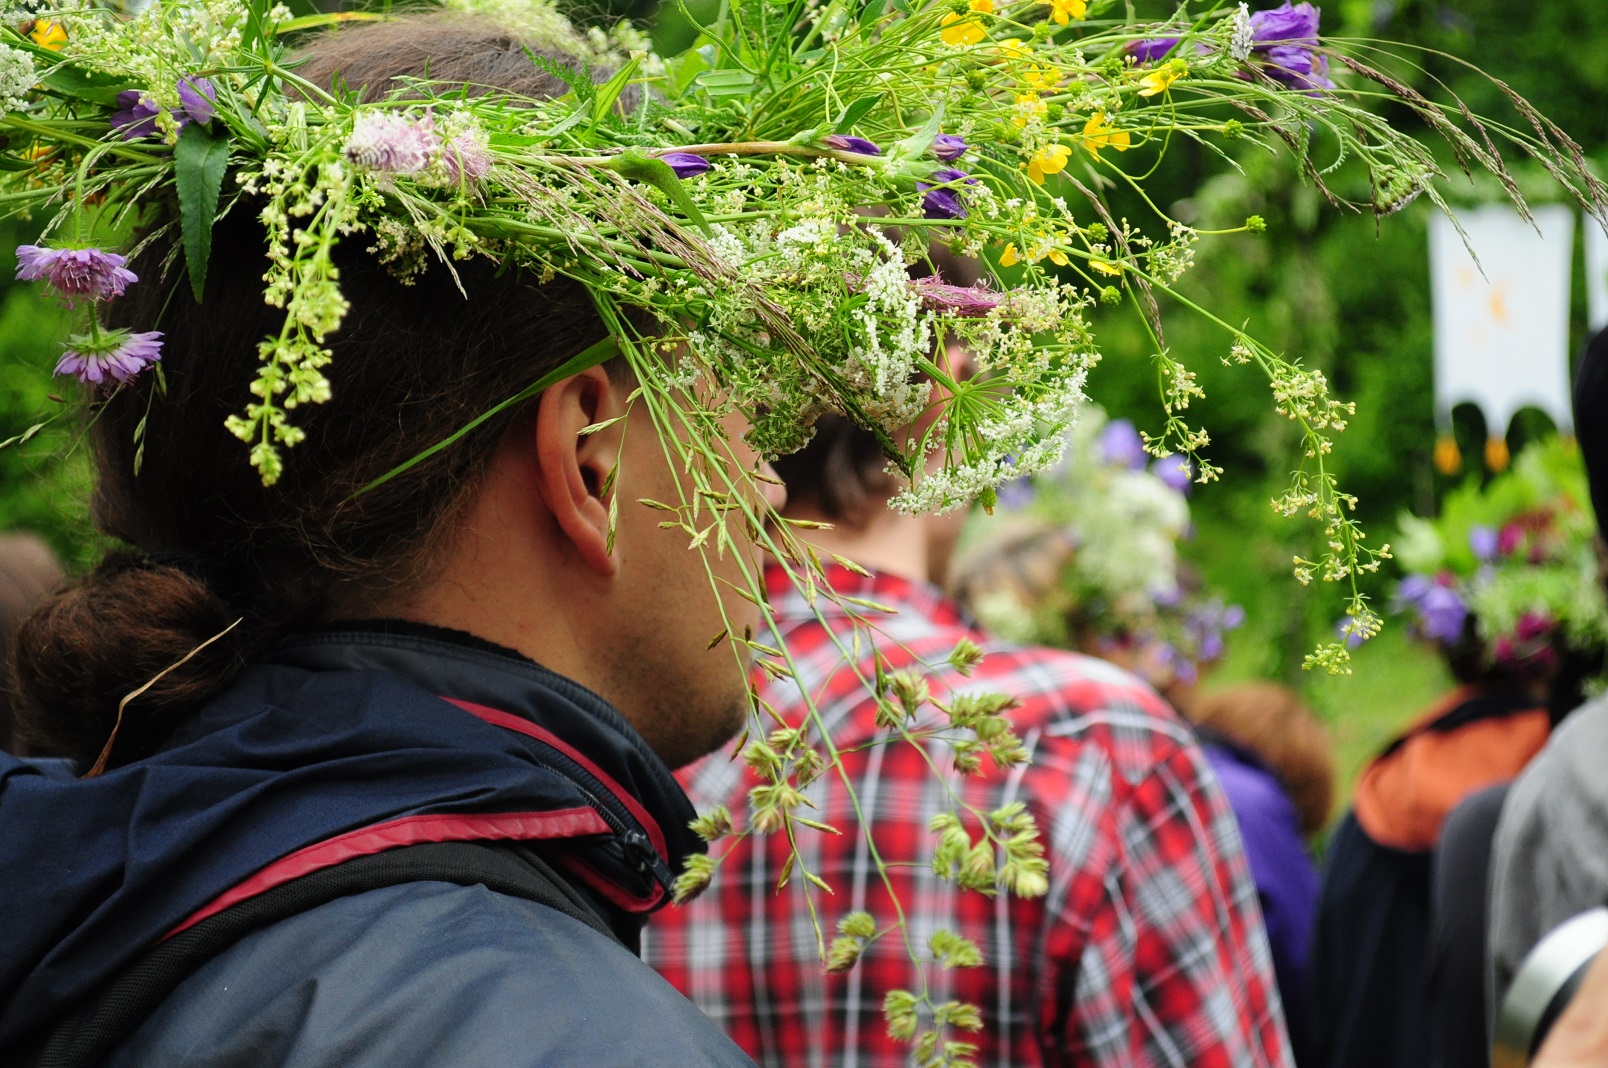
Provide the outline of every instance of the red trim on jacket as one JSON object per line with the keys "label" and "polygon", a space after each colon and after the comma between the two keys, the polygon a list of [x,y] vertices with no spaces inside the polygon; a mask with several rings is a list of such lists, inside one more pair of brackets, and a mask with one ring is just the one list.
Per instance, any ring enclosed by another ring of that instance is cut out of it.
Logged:
{"label": "red trim on jacket", "polygon": [[302,848],[270,864],[196,911],[163,937],[163,941],[224,910],[305,875],[360,857],[417,844],[482,840],[537,840],[609,833],[611,828],[590,806],[544,812],[492,814],[466,814],[452,813],[409,816],[358,829]]}

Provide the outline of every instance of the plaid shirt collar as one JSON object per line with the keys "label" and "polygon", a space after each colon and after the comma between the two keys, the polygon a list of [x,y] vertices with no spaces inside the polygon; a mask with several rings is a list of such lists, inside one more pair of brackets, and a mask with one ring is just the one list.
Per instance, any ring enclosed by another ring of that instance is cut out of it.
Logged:
{"label": "plaid shirt collar", "polygon": [[[975,629],[975,625],[957,604],[932,584],[877,571],[860,574],[840,564],[830,563],[824,569],[825,582],[840,598],[866,602],[897,610],[901,617],[926,620],[936,627]],[[821,619],[836,627],[839,621],[850,618],[850,608],[828,597],[816,596],[813,607],[782,565],[770,562],[765,571],[767,595],[779,624],[785,627]],[[853,610],[875,618],[882,614],[863,605],[852,605]]]}

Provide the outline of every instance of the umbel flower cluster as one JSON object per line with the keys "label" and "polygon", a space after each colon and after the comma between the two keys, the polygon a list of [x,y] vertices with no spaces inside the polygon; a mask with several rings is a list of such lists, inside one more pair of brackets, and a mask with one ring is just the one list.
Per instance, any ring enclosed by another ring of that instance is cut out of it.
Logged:
{"label": "umbel flower cluster", "polygon": [[[1505,146],[1535,158],[1597,216],[1606,197],[1572,140],[1517,98],[1520,123],[1481,122],[1457,101],[1431,101],[1363,60],[1373,51],[1321,39],[1313,5],[1184,0],[1164,23],[1139,22],[1121,0],[730,1],[684,54],[657,57],[630,28],[577,31],[545,0],[440,0],[466,17],[484,17],[532,42],[531,59],[567,89],[552,98],[523,99],[419,79],[374,102],[298,77],[294,50],[338,22],[390,17],[389,7],[297,17],[267,0],[154,0],[129,17],[122,3],[58,0],[0,27],[0,211],[35,217],[43,235],[19,252],[20,276],[49,285],[83,318],[57,368],[85,381],[92,407],[112,391],[162,389],[160,322],[122,333],[103,326],[101,308],[133,285],[164,286],[166,302],[202,299],[215,220],[233,211],[255,212],[266,234],[263,300],[284,313],[281,328],[260,340],[258,374],[228,424],[265,484],[282,478],[304,436],[296,410],[332,396],[332,346],[348,310],[332,256],[347,241],[372,250],[402,281],[474,258],[584,285],[612,335],[506,403],[617,354],[628,360],[642,387],[634,393],[687,476],[678,501],[651,502],[700,554],[730,555],[749,571],[742,596],[763,600],[746,548],[759,539],[810,601],[832,595],[797,525],[759,512],[750,474],[732,462],[721,416],[740,410],[757,451],[775,457],[805,445],[822,413],[841,413],[872,432],[907,487],[895,504],[914,513],[995,504],[1000,486],[1057,464],[1100,351],[1089,316],[1096,304],[1129,305],[1150,330],[1161,389],[1159,418],[1140,443],[1151,458],[1174,453],[1198,482],[1214,479],[1206,432],[1188,419],[1199,385],[1165,340],[1163,308],[1205,316],[1222,328],[1222,358],[1267,377],[1273,406],[1298,425],[1304,453],[1277,508],[1315,521],[1324,543],[1298,574],[1341,583],[1360,627],[1378,627],[1355,577],[1378,566],[1326,461],[1349,412],[1322,377],[1177,293],[1204,233],[1175,220],[1145,197],[1145,177],[1172,143],[1192,142],[1229,167],[1236,150],[1286,151],[1336,207],[1387,216],[1420,195],[1440,204],[1441,159],[1494,173],[1522,211],[1524,205],[1499,153]],[[934,827],[942,868],[967,886],[1033,893],[1037,837],[1025,812],[970,813],[981,832]],[[792,834],[806,783],[832,764],[816,719],[807,732],[748,745],[768,780],[749,827]],[[1016,758],[1002,703],[944,711],[956,772],[985,773]],[[889,1006],[890,1023],[931,1063],[964,1058],[965,1042],[938,1037],[973,1020],[964,1006],[923,1009],[914,995]],[[137,280],[115,248],[176,227],[183,256]],[[731,625],[713,638],[775,677],[792,673],[785,647]],[[863,680],[891,708],[931,708],[918,678],[890,679],[879,670]],[[933,271],[933,248],[982,260],[986,281],[963,287]],[[1443,142],[1440,152],[1393,127],[1374,104],[1384,96]],[[965,966],[972,953],[949,943],[911,950],[941,966]],[[877,640],[878,605],[850,605],[869,643]],[[1361,177],[1357,199],[1331,184],[1336,160]],[[965,374],[936,357],[948,341],[974,357]],[[1110,208],[1111,189],[1146,207],[1138,219]],[[1345,645],[1335,642],[1313,660],[1343,670]],[[1256,217],[1220,234],[1261,230]]]}
{"label": "umbel flower cluster", "polygon": [[1608,648],[1608,602],[1597,579],[1599,565],[1594,543],[1596,529],[1583,462],[1572,439],[1555,438],[1527,447],[1512,467],[1483,487],[1473,480],[1446,496],[1441,515],[1433,521],[1404,514],[1395,554],[1406,574],[1397,585],[1393,607],[1407,616],[1416,635],[1452,650],[1476,641],[1486,663],[1510,674],[1549,674],[1564,649],[1588,658]]}

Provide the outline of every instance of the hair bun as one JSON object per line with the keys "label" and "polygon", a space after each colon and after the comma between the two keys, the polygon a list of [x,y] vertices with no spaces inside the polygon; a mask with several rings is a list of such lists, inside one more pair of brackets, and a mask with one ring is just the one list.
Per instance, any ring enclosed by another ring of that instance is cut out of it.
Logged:
{"label": "hair bun", "polygon": [[[18,630],[15,664],[20,726],[30,741],[47,752],[71,758],[83,768],[96,760],[117,731],[109,763],[125,763],[152,753],[188,713],[224,688],[244,663],[239,635],[225,634],[238,617],[205,583],[182,568],[149,560],[131,553],[113,553],[93,571],[42,603]],[[119,704],[146,684],[150,686],[129,703],[118,726]]]}

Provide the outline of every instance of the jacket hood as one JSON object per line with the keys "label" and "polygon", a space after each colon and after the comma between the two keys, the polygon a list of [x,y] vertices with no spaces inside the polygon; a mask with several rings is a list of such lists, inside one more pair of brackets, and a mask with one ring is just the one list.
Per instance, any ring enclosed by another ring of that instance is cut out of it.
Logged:
{"label": "jacket hood", "polygon": [[189,721],[153,756],[90,779],[64,781],[0,753],[0,963],[0,1048],[11,1046],[54,1019],[173,931],[273,885],[350,857],[423,841],[540,840],[610,909],[618,927],[662,904],[686,856],[705,847],[686,827],[694,812],[669,770],[609,704],[583,687],[518,656],[464,636],[389,624],[375,631],[327,631],[296,638],[243,672],[229,690]]}
{"label": "jacket hood", "polygon": [[1455,690],[1425,712],[1416,723],[1364,769],[1355,788],[1354,810],[1358,823],[1373,842],[1394,849],[1417,853],[1434,847],[1449,813],[1471,794],[1487,786],[1513,779],[1545,744],[1550,730],[1550,714],[1531,697],[1468,686]]}

